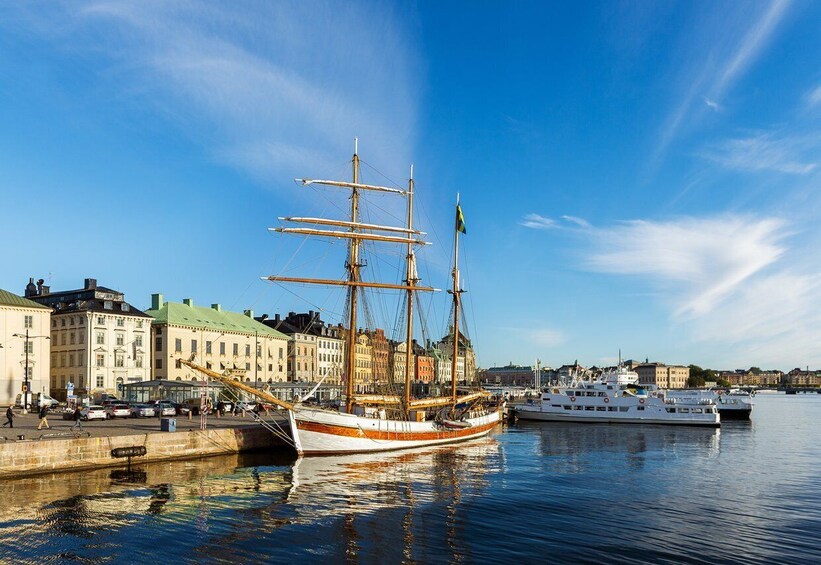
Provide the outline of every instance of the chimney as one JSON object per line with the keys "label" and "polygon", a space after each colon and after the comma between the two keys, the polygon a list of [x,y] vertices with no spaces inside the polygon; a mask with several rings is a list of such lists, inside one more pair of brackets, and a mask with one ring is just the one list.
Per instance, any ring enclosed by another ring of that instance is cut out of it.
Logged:
{"label": "chimney", "polygon": [[190,298],[186,298],[184,299],[183,300],[183,304],[190,307],[193,307],[193,300]]}
{"label": "chimney", "polygon": [[280,314],[276,313],[278,314],[275,314],[275,322],[278,326],[281,323]]}
{"label": "chimney", "polygon": [[84,281],[84,289],[89,290],[93,290],[97,288],[97,280],[93,278],[86,278]]}
{"label": "chimney", "polygon": [[221,312],[221,305],[218,303],[214,303],[216,304],[211,304],[211,308],[216,311],[219,312]]}
{"label": "chimney", "polygon": [[34,283],[34,279],[30,278],[29,282],[26,286],[24,295],[26,298],[30,297],[37,296],[37,288]]}
{"label": "chimney", "polygon": [[163,295],[159,293],[151,295],[151,310],[158,310],[163,307],[164,303]]}
{"label": "chimney", "polygon": [[253,319],[254,315],[254,313],[252,309],[247,309],[249,310],[244,310],[244,315],[248,316],[249,318]]}

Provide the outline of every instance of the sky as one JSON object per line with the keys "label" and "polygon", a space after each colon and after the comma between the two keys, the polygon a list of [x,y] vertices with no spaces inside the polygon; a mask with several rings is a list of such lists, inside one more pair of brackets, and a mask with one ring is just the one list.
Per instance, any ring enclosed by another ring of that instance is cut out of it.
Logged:
{"label": "sky", "polygon": [[[319,309],[328,321],[338,322],[344,310],[341,291],[274,284],[259,279],[264,275],[344,277],[345,244],[272,234],[281,216],[344,216],[348,203],[340,189],[298,186],[293,178],[350,179],[354,138],[358,138],[363,182],[405,186],[413,163],[417,222],[432,244],[419,252],[422,284],[448,289],[455,199],[460,197],[468,231],[459,241],[466,321],[481,366],[520,363],[606,365],[627,357],[724,369],[821,366],[821,4],[809,1],[712,2],[514,2],[502,9],[497,2],[109,2],[10,3],[0,15],[0,287],[21,294],[29,277],[44,278],[54,291],[80,288],[85,277],[122,291],[135,307],[148,308],[151,293],[260,314]],[[449,295],[442,291],[419,300],[427,334],[433,338],[446,332]],[[366,318],[395,336],[401,321],[395,295],[370,296]],[[401,281],[401,248],[370,253],[365,276],[373,280]],[[380,196],[367,202],[363,219],[402,224],[405,199]]]}

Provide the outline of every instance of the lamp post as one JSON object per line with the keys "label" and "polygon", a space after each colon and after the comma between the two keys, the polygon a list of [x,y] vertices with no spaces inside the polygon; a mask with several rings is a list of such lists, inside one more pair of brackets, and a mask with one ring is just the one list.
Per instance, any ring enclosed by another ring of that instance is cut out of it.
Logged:
{"label": "lamp post", "polygon": [[50,340],[50,336],[30,336],[27,328],[25,335],[21,334],[13,334],[13,336],[25,339],[25,347],[24,345],[25,353],[24,380],[23,403],[23,413],[28,414],[28,400],[29,378],[29,344],[32,339],[39,338],[43,338]]}

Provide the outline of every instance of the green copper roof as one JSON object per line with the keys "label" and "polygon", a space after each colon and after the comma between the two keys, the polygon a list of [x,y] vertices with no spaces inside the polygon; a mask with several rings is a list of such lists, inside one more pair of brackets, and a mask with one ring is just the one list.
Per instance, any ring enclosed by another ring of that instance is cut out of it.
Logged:
{"label": "green copper roof", "polygon": [[5,305],[26,308],[32,308],[50,310],[51,308],[19,296],[11,292],[0,289],[0,305]]}
{"label": "green copper roof", "polygon": [[263,335],[287,340],[288,336],[269,327],[243,314],[205,307],[191,306],[182,303],[166,302],[158,309],[149,309],[144,312],[154,318],[153,325],[165,324],[190,327],[211,330]]}

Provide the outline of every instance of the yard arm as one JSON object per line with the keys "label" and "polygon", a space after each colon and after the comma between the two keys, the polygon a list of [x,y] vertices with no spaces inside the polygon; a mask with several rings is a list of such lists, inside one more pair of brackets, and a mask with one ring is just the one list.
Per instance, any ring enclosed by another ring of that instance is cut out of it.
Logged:
{"label": "yard arm", "polygon": [[179,359],[180,363],[200,372],[221,383],[233,389],[242,391],[255,396],[266,402],[270,403],[286,410],[293,410],[294,404],[281,400],[270,394],[256,389],[232,378],[184,359]]}

